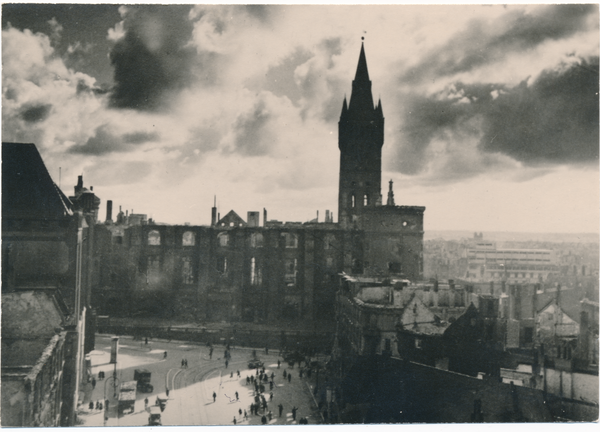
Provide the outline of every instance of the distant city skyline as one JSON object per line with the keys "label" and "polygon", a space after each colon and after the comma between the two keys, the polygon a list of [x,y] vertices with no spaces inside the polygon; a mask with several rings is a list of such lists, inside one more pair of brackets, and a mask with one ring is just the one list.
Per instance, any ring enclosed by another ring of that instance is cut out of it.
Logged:
{"label": "distant city skyline", "polygon": [[322,6],[200,5],[156,6],[4,4],[2,18],[3,93],[2,128],[4,142],[31,142],[37,146],[55,182],[70,196],[79,174],[102,200],[99,218],[104,221],[106,200],[113,200],[113,218],[120,207],[169,224],[208,224],[215,194],[221,216],[233,209],[241,216],[267,208],[269,219],[305,222],[332,210],[336,223],[339,161],[337,124],[345,95],[349,98],[363,36],[374,99],[381,99],[385,121],[382,190],[384,204],[389,180],[394,180],[395,204],[425,206],[425,230],[597,233],[600,214],[598,155],[598,5]]}

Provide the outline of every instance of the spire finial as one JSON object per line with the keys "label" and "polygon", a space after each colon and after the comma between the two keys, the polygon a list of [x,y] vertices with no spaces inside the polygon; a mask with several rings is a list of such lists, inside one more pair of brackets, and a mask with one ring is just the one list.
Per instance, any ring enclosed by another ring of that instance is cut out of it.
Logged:
{"label": "spire finial", "polygon": [[394,196],[393,189],[393,181],[391,178],[389,182],[389,187],[387,203],[388,206],[395,206]]}

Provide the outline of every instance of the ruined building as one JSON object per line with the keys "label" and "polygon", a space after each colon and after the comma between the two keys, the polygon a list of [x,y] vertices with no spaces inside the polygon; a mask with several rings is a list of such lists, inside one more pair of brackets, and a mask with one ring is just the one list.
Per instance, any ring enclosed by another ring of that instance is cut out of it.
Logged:
{"label": "ruined building", "polygon": [[344,99],[339,124],[340,170],[338,223],[334,223],[332,215],[326,214],[325,222],[285,223],[268,220],[264,210],[261,225],[259,212],[249,212],[246,221],[232,210],[221,218],[213,206],[211,226],[170,226],[151,223],[130,224],[121,232],[108,220],[114,241],[104,247],[100,286],[94,301],[101,314],[115,316],[139,312],[140,316],[191,319],[198,321],[236,321],[273,322],[288,319],[306,320],[333,319],[337,273],[405,278],[416,281],[423,277],[423,207],[396,206],[391,181],[385,206],[381,197],[381,154],[384,137],[384,119],[381,101],[374,107],[364,45],[361,50],[349,104]]}
{"label": "ruined building", "polygon": [[74,198],[68,199],[52,180],[37,149],[34,144],[2,143],[2,426],[71,426],[76,423],[75,414],[81,384],[87,380],[84,358],[85,354],[93,349],[93,320],[90,310],[95,216],[100,200],[84,188],[81,177]]}

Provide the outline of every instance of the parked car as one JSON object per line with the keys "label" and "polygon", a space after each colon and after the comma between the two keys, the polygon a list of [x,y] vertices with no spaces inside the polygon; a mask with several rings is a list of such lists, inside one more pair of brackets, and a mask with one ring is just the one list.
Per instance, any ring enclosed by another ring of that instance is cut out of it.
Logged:
{"label": "parked car", "polygon": [[135,369],[134,374],[134,380],[137,381],[137,390],[144,393],[149,393],[153,392],[153,387],[150,382],[151,382],[151,372],[145,369]]}
{"label": "parked car", "polygon": [[264,366],[264,363],[258,359],[253,359],[248,362],[248,367],[252,369],[261,368]]}

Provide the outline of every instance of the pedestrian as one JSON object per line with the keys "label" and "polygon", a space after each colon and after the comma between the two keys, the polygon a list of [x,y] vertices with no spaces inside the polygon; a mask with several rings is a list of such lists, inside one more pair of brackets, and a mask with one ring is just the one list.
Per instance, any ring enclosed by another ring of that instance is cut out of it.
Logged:
{"label": "pedestrian", "polygon": [[183,358],[181,361],[181,367],[183,368],[185,364],[185,360]]}
{"label": "pedestrian", "polygon": [[236,425],[237,423],[236,417],[234,415],[233,420],[233,424]]}
{"label": "pedestrian", "polygon": [[216,396],[217,396],[215,392],[214,391],[212,397],[213,395],[213,402],[216,402]]}
{"label": "pedestrian", "polygon": [[283,416],[282,415],[283,409],[283,405],[281,403],[278,405],[279,413],[279,417]]}
{"label": "pedestrian", "polygon": [[230,375],[230,379],[234,378],[233,377],[233,370]]}
{"label": "pedestrian", "polygon": [[229,364],[228,360],[225,360],[225,367],[228,368],[228,364]]}
{"label": "pedestrian", "polygon": [[288,382],[291,383],[291,374],[292,373],[288,374]]}
{"label": "pedestrian", "polygon": [[237,370],[237,377],[240,378],[241,376],[240,372],[241,371]]}
{"label": "pedestrian", "polygon": [[213,350],[212,346],[209,351],[209,358],[212,359]]}
{"label": "pedestrian", "polygon": [[247,418],[247,412],[248,411],[244,410],[243,414],[245,421]]}
{"label": "pedestrian", "polygon": [[149,338],[145,337],[145,345],[148,345],[148,339]]}
{"label": "pedestrian", "polygon": [[169,389],[167,386],[166,391],[166,395],[168,398],[169,394]]}
{"label": "pedestrian", "polygon": [[254,375],[251,375],[250,378],[251,383],[255,384],[253,383],[255,383]]}
{"label": "pedestrian", "polygon": [[265,347],[265,354],[268,355],[268,347]]}
{"label": "pedestrian", "polygon": [[98,408],[99,410],[103,410],[103,406],[102,402],[99,401],[98,404]]}
{"label": "pedestrian", "polygon": [[167,351],[164,351],[164,353],[163,358],[166,359],[167,357]]}
{"label": "pedestrian", "polygon": [[267,419],[265,415],[263,415],[261,419],[261,423],[264,425],[267,424]]}
{"label": "pedestrian", "polygon": [[246,384],[248,385],[250,382],[250,380],[248,376],[246,376]]}
{"label": "pedestrian", "polygon": [[235,393],[236,400],[239,400],[239,395],[237,391]]}
{"label": "pedestrian", "polygon": [[96,381],[94,377],[93,379],[92,377],[91,382],[93,389],[95,389],[96,383]]}
{"label": "pedestrian", "polygon": [[269,387],[270,385],[270,390],[273,390],[274,385],[272,380],[271,382],[270,380]]}
{"label": "pedestrian", "polygon": [[273,392],[270,392],[270,397],[269,401],[272,401],[273,399]]}
{"label": "pedestrian", "polygon": [[90,410],[93,410],[94,409],[94,405],[93,401],[90,401],[88,406]]}
{"label": "pedestrian", "polygon": [[145,405],[145,409],[149,408],[148,407],[149,402],[148,398],[145,398],[144,401]]}
{"label": "pedestrian", "polygon": [[287,376],[287,372],[285,368],[283,372],[283,377],[286,378]]}
{"label": "pedestrian", "polygon": [[238,411],[238,412],[241,418],[242,414],[242,410],[241,407]]}
{"label": "pedestrian", "polygon": [[271,380],[274,380],[274,377],[275,375],[273,371],[271,374]]}
{"label": "pedestrian", "polygon": [[254,413],[254,404],[253,402],[250,406],[251,415],[255,414]]}
{"label": "pedestrian", "polygon": [[277,361],[277,367],[279,370],[280,366],[281,363],[279,359]]}
{"label": "pedestrian", "polygon": [[294,421],[296,420],[297,408],[294,406],[292,409],[292,417]]}
{"label": "pedestrian", "polygon": [[270,410],[268,413],[268,420],[271,421],[272,419],[272,413]]}

